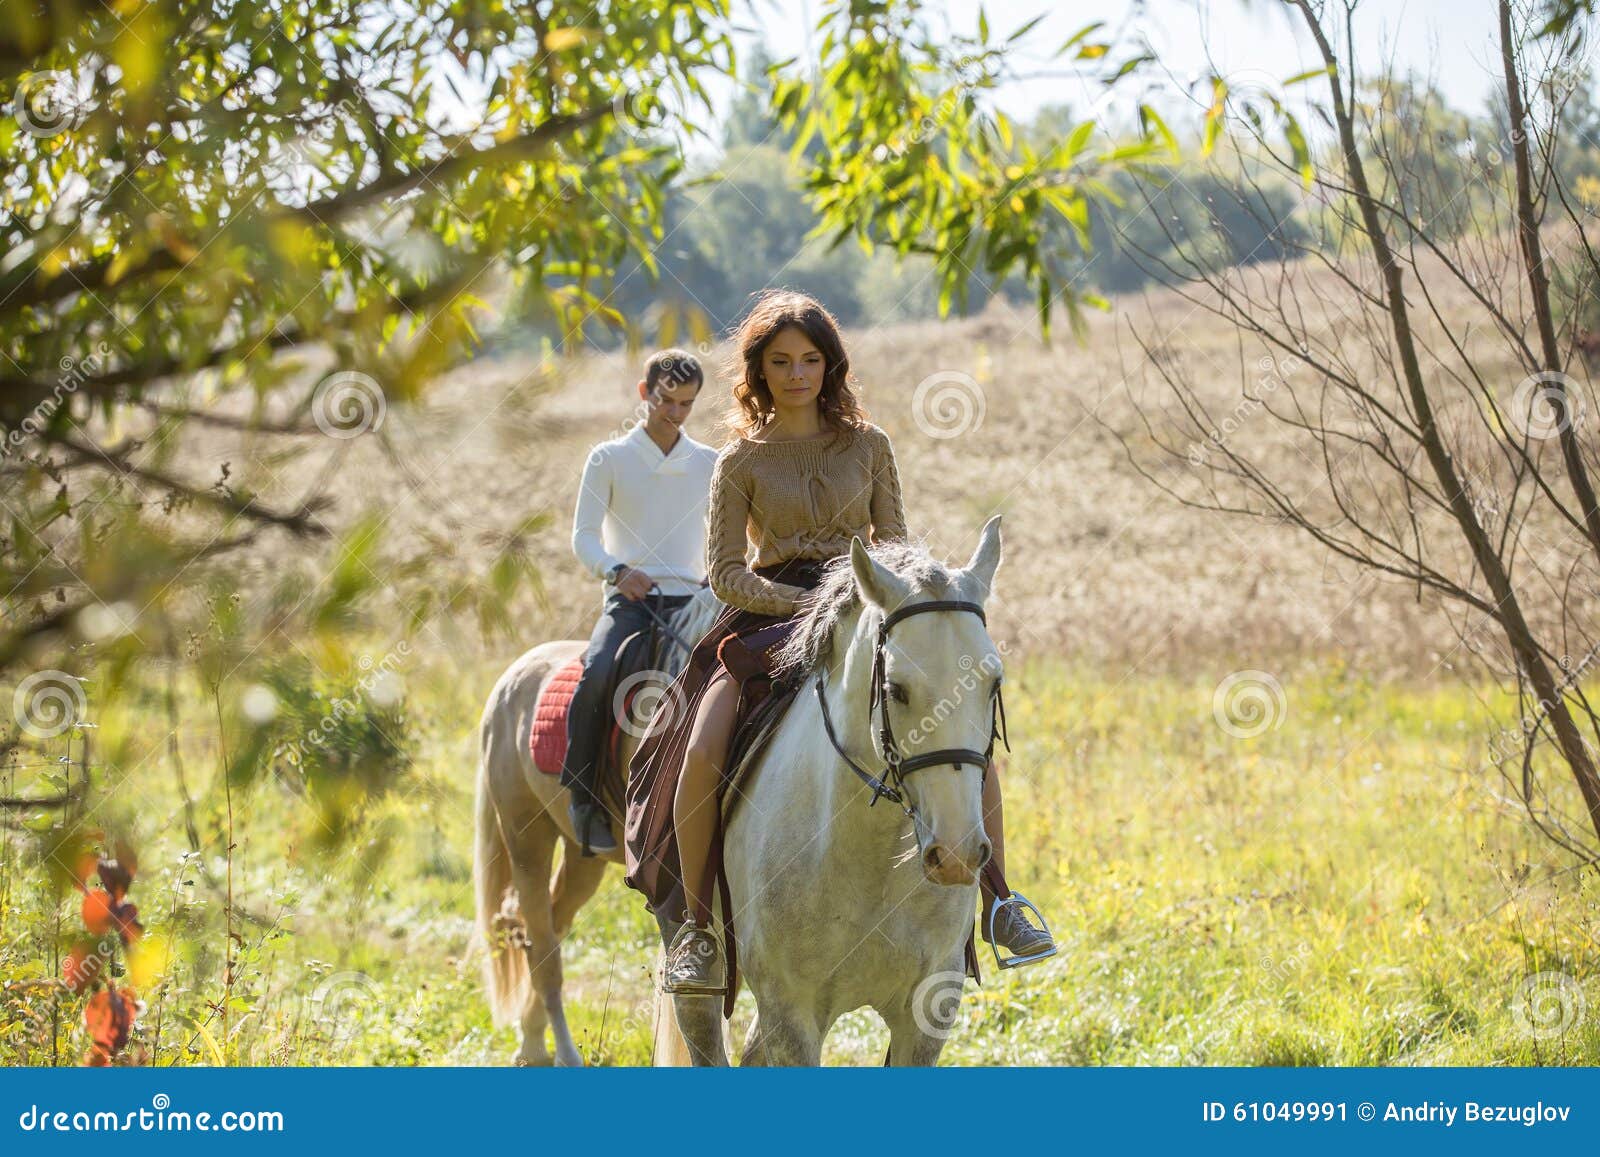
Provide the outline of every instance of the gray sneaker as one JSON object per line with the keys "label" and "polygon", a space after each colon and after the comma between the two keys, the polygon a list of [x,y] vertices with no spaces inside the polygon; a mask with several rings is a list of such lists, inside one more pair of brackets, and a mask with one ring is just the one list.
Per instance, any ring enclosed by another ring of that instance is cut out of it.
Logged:
{"label": "gray sneaker", "polygon": [[1015,958],[1035,958],[1053,952],[1055,945],[1048,930],[1037,927],[1027,918],[1028,906],[1013,896],[1000,901],[993,915],[992,932],[986,927],[985,938],[998,948],[1004,948]]}
{"label": "gray sneaker", "polygon": [[726,970],[720,938],[708,929],[685,922],[667,951],[663,969],[661,990],[665,993],[692,995],[723,995],[726,991]]}
{"label": "gray sneaker", "polygon": [[609,854],[616,851],[618,846],[611,830],[609,816],[603,806],[592,802],[572,800],[569,804],[569,817],[584,856]]}

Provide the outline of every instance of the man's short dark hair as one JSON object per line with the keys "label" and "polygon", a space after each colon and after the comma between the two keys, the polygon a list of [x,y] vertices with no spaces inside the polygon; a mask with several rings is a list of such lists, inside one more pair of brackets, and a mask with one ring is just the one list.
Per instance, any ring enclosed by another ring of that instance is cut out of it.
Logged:
{"label": "man's short dark hair", "polygon": [[647,361],[645,369],[645,379],[648,391],[654,392],[659,385],[676,386],[690,384],[703,385],[704,379],[702,368],[695,356],[680,348],[669,348],[657,352]]}

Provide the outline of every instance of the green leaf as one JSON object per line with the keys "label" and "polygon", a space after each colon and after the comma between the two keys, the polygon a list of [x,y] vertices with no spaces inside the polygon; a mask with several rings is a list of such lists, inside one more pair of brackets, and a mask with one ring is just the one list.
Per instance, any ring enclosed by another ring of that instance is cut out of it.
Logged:
{"label": "green leaf", "polygon": [[1283,86],[1287,88],[1316,78],[1330,75],[1333,71],[1332,66],[1326,66],[1297,74],[1284,81]]}
{"label": "green leaf", "polygon": [[1138,107],[1141,126],[1147,136],[1153,135],[1167,150],[1174,157],[1179,157],[1180,151],[1177,140],[1157,111],[1149,104],[1142,104]]}
{"label": "green leaf", "polygon": [[1082,28],[1074,34],[1054,53],[1058,57],[1064,54],[1101,28],[1105,27],[1105,21],[1095,21]]}
{"label": "green leaf", "polygon": [[1040,13],[1020,26],[1008,36],[1007,43],[1013,43],[1021,39],[1043,20],[1048,13]]}
{"label": "green leaf", "polygon": [[1304,186],[1308,188],[1313,184],[1315,173],[1313,159],[1304,134],[1296,118],[1286,111],[1282,111],[1283,129],[1287,143],[1290,147],[1293,160],[1300,174]]}

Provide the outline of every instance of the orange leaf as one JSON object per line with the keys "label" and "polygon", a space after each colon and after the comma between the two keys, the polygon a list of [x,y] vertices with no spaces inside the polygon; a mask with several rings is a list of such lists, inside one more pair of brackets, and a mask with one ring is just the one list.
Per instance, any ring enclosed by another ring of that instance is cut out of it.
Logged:
{"label": "orange leaf", "polygon": [[131,989],[118,990],[112,987],[94,994],[87,1003],[84,1012],[85,1023],[93,1041],[93,1045],[88,1063],[92,1065],[103,1065],[127,1043],[135,1015],[134,995]]}
{"label": "orange leaf", "polygon": [[113,899],[105,890],[96,889],[85,894],[82,903],[82,918],[85,926],[92,934],[101,935],[111,930],[113,922]]}
{"label": "orange leaf", "polygon": [[95,949],[93,944],[88,942],[80,942],[71,951],[62,966],[63,981],[74,994],[81,993],[91,986],[104,970],[105,960]]}

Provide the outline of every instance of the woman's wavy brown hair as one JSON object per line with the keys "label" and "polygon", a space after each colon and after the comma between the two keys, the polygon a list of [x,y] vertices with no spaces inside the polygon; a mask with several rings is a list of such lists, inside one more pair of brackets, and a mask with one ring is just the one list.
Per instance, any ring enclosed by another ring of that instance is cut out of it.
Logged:
{"label": "woman's wavy brown hair", "polygon": [[732,381],[733,405],[726,414],[725,425],[737,438],[749,438],[771,421],[775,413],[772,395],[762,376],[762,359],[767,346],[782,329],[793,327],[804,333],[823,355],[825,365],[822,388],[817,400],[822,425],[837,432],[862,428],[869,418],[851,386],[849,362],[836,320],[820,302],[805,293],[788,290],[767,290],[760,294],[738,326],[734,336],[735,351],[725,370]]}

